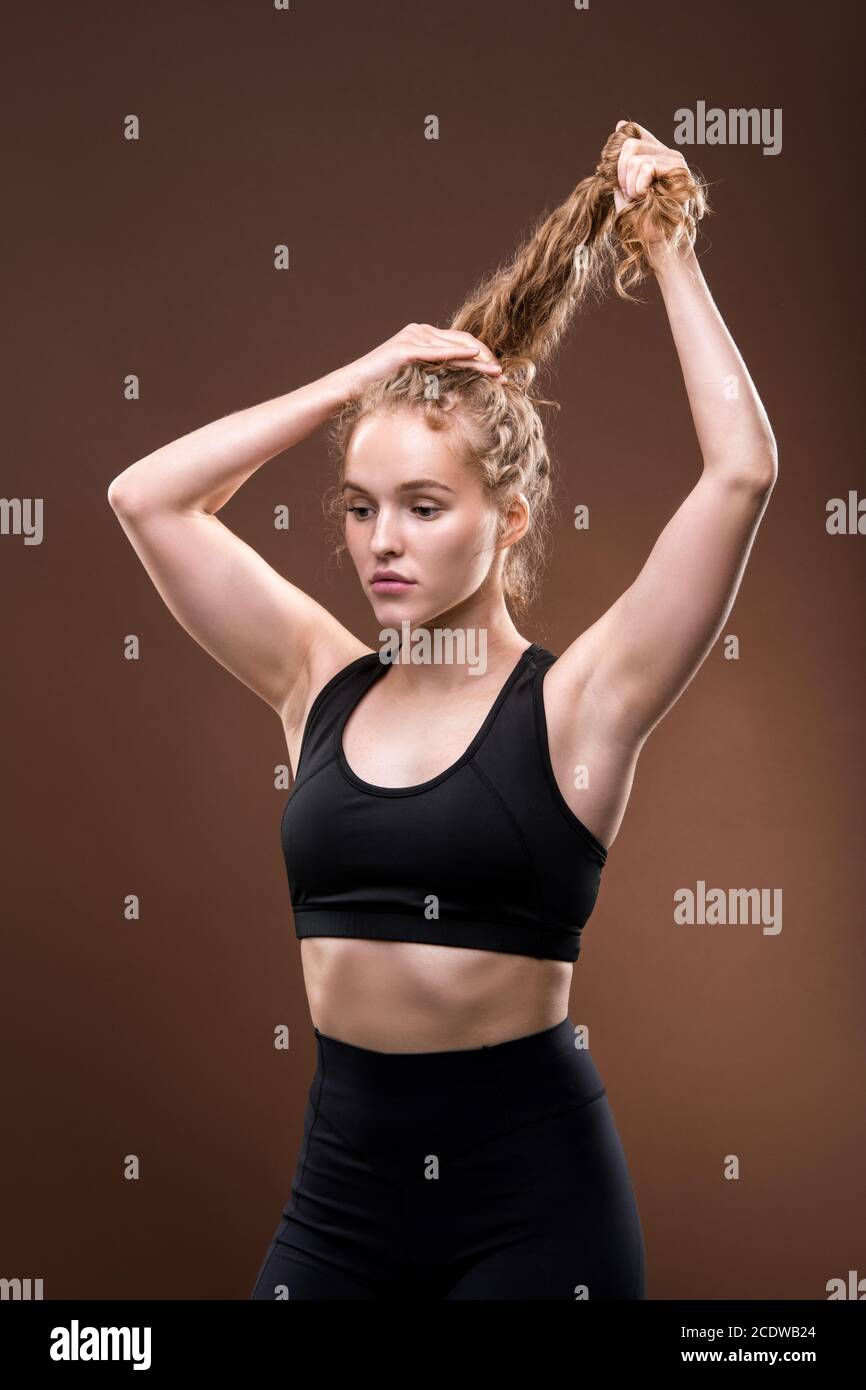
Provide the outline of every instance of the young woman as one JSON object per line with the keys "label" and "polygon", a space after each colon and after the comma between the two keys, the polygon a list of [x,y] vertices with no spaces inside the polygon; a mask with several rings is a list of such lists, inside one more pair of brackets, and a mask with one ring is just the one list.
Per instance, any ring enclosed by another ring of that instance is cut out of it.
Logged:
{"label": "young woman", "polygon": [[[619,122],[596,168],[501,270],[474,291],[446,330],[415,322],[363,357],[302,388],[204,427],[135,463],[111,483],[108,500],[172,614],[203,647],[273,708],[283,727],[295,779],[282,821],[283,846],[318,1056],[291,1193],[252,1290],[253,1299],[643,1299],[646,1255],[635,1195],[604,1083],[567,1010],[573,966],[646,738],[701,666],[729,614],[777,472],[775,439],[745,366],[710,296],[692,249],[706,194],[681,157],[635,123]],[[558,657],[522,636],[515,623],[533,594],[551,508],[551,464],[531,385],[589,287],[600,288],[609,267],[618,293],[654,272],[667,310],[699,441],[703,469],[628,590]],[[215,514],[255,470],[328,420],[340,470],[336,493],[346,545],[381,632],[402,636],[398,660],[388,663],[227,529]],[[431,659],[421,641],[463,633],[482,660]]]}

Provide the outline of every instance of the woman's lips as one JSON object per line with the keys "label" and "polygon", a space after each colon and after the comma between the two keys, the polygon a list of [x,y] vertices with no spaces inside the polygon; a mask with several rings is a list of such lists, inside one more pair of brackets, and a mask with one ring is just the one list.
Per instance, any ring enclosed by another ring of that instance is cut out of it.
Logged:
{"label": "woman's lips", "polygon": [[380,579],[372,581],[372,586],[377,592],[388,593],[394,593],[401,592],[409,588],[414,586],[415,581],[388,579]]}

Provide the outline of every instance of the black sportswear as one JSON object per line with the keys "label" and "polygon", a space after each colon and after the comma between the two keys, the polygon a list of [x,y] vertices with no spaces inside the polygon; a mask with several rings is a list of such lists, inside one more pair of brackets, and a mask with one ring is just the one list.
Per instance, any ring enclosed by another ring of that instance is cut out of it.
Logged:
{"label": "black sportswear", "polygon": [[491,950],[533,957],[577,961],[583,928],[595,904],[607,850],[569,807],[554,778],[542,698],[542,675],[557,658],[534,642],[520,656],[467,750],[449,768],[427,782],[404,788],[376,787],[355,776],[342,751],[342,730],[365,691],[390,668],[377,651],[362,655],[333,676],[316,696],[304,729],[296,778],[282,815],[281,837],[297,937],[330,936],[420,942]]}
{"label": "black sportswear", "polygon": [[607,1092],[588,1049],[579,1047],[578,1029],[567,1018],[548,1030],[487,1047],[431,1053],[380,1053],[316,1033],[318,1063],[309,1094],[290,1194],[253,1284],[252,1300],[643,1300],[646,1296],[646,1254],[636,1197]]}

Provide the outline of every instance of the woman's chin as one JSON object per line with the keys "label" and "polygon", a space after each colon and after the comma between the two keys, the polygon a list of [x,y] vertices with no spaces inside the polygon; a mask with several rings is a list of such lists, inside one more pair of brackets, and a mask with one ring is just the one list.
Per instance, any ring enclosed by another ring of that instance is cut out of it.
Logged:
{"label": "woman's chin", "polygon": [[414,625],[423,620],[421,607],[416,596],[413,601],[406,593],[386,595],[374,593],[371,598],[372,607],[376,619],[383,625],[399,627],[402,621],[409,621]]}
{"label": "woman's chin", "polygon": [[402,634],[402,623],[408,622],[412,631],[418,628],[429,627],[442,611],[438,606],[432,605],[428,600],[422,603],[419,597],[399,596],[395,595],[387,597],[373,595],[372,606],[376,621],[381,628],[391,628]]}

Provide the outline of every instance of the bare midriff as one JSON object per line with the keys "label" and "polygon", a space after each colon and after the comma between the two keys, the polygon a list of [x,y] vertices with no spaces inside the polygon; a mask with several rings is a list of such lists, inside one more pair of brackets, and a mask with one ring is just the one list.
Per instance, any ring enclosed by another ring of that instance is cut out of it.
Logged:
{"label": "bare midriff", "polygon": [[355,1046],[383,1052],[427,1052],[469,1049],[493,1045],[551,1028],[567,1017],[573,964],[567,961],[538,959],[499,952],[420,943],[332,937],[308,937],[300,941],[302,964],[312,1023],[320,1033]]}

